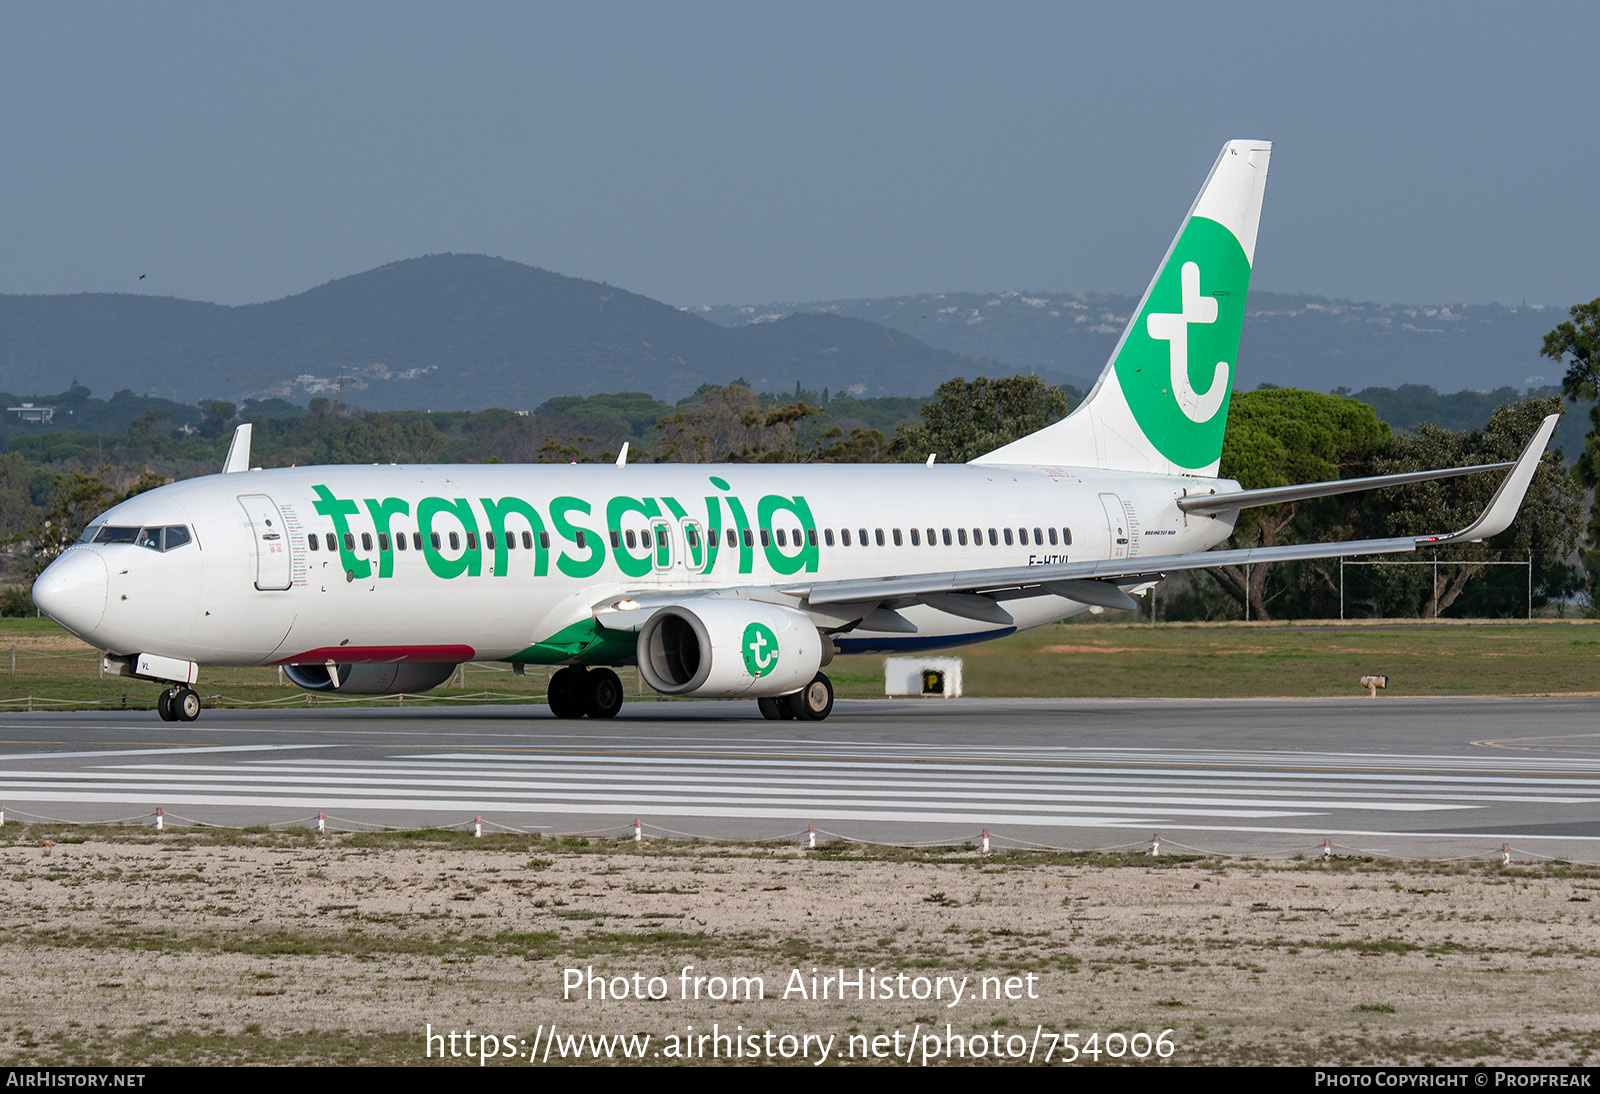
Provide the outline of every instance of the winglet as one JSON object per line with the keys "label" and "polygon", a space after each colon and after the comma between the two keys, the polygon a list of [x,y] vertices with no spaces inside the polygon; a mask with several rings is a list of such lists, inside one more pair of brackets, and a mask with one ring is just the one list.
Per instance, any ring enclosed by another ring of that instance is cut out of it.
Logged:
{"label": "winglet", "polygon": [[616,467],[621,468],[626,465],[629,448],[629,442],[624,441],[615,462]]}
{"label": "winglet", "polygon": [[245,423],[237,426],[221,473],[243,472],[249,469],[252,423]]}
{"label": "winglet", "polygon": [[1524,449],[1483,512],[1473,524],[1455,533],[1443,536],[1419,537],[1416,542],[1419,547],[1473,541],[1481,541],[1497,535],[1510,526],[1522,504],[1528,487],[1557,424],[1559,415],[1553,414],[1545,418],[1533,437]]}

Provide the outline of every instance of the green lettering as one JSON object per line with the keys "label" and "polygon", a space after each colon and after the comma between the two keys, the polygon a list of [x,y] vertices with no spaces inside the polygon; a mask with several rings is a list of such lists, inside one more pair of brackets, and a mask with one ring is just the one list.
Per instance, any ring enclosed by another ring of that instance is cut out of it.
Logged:
{"label": "green lettering", "polygon": [[505,576],[508,572],[507,538],[517,533],[507,530],[505,517],[514,513],[522,516],[527,522],[533,538],[535,578],[546,576],[548,568],[548,551],[542,539],[545,526],[538,512],[531,504],[520,498],[508,497],[495,502],[488,498],[480,498],[488,523],[488,530],[496,538],[491,572],[495,576]]}
{"label": "green lettering", "polygon": [[802,569],[812,574],[818,569],[818,550],[812,539],[815,523],[806,500],[800,496],[789,498],[769,494],[758,502],[758,518],[763,529],[773,529],[772,517],[779,512],[791,513],[799,522],[801,539],[795,546],[796,553],[788,555],[786,548],[778,545],[775,537],[770,537],[765,553],[768,564],[779,574],[794,574]]}
{"label": "green lettering", "polygon": [[587,515],[592,511],[589,503],[579,498],[564,496],[553,499],[550,506],[551,521],[560,537],[575,544],[580,533],[584,535],[587,557],[578,557],[563,551],[557,561],[557,568],[569,577],[586,578],[592,576],[602,568],[605,556],[599,537],[593,530],[568,520],[567,513],[575,512]]}
{"label": "green lettering", "polygon": [[390,498],[380,501],[368,498],[365,504],[373,519],[376,530],[380,537],[379,571],[378,576],[382,578],[392,578],[394,551],[382,551],[383,537],[390,534],[390,522],[394,515],[409,515],[410,511],[409,503],[400,498]]}
{"label": "green lettering", "polygon": [[[620,530],[622,514],[629,512],[637,512],[652,520],[661,516],[661,510],[655,499],[637,499],[629,497],[615,497],[608,502],[606,509],[606,521],[609,530]],[[619,568],[627,576],[640,577],[649,573],[651,568],[649,555],[641,559],[631,552],[621,536],[613,550],[613,555]]]}
{"label": "green lettering", "polygon": [[341,564],[345,571],[357,578],[365,578],[371,574],[371,567],[368,561],[357,557],[347,545],[347,537],[350,533],[347,517],[359,513],[359,507],[354,501],[336,498],[325,485],[318,485],[313,487],[318,499],[313,505],[317,512],[332,519],[335,529]]}
{"label": "green lettering", "polygon": [[450,514],[460,523],[464,531],[476,536],[478,528],[470,503],[465,499],[448,500],[430,496],[419,502],[417,508],[417,520],[423,539],[424,553],[430,569],[441,578],[450,579],[462,575],[477,576],[481,569],[481,552],[467,548],[459,558],[447,558],[433,542],[433,521],[439,514]]}

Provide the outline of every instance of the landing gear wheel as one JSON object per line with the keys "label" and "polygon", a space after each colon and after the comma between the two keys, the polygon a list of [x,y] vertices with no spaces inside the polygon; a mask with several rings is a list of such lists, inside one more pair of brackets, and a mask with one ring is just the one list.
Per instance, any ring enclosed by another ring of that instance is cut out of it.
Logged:
{"label": "landing gear wheel", "polygon": [[783,720],[791,720],[795,719],[796,715],[794,707],[791,701],[794,696],[779,696],[774,699],[778,713],[779,718]]}
{"label": "landing gear wheel", "polygon": [[585,698],[587,691],[584,669],[574,666],[568,666],[557,671],[550,679],[547,691],[547,702],[552,712],[557,718],[570,719],[582,717],[585,712]]}
{"label": "landing gear wheel", "polygon": [[173,707],[173,691],[169,689],[161,692],[158,697],[156,709],[161,719],[168,722],[175,721],[179,718]]}
{"label": "landing gear wheel", "polygon": [[181,688],[174,693],[170,703],[170,707],[178,720],[191,722],[197,719],[202,708],[200,697],[192,689]]}
{"label": "landing gear wheel", "polygon": [[831,712],[834,702],[834,689],[827,675],[819,672],[807,686],[799,692],[786,698],[795,717],[803,720],[820,721],[826,719]]}
{"label": "landing gear wheel", "polygon": [[609,669],[601,668],[587,672],[584,682],[585,711],[591,718],[608,719],[614,717],[622,708],[624,695],[623,688],[618,675]]}
{"label": "landing gear wheel", "polygon": [[768,720],[779,720],[783,717],[778,698],[764,697],[757,700],[758,709],[764,718]]}

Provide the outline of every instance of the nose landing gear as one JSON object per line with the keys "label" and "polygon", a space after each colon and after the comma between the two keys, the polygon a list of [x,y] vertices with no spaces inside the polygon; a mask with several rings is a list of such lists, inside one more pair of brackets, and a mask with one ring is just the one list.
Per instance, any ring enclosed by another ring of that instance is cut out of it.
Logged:
{"label": "nose landing gear", "polygon": [[163,721],[180,721],[191,722],[196,720],[202,708],[199,696],[191,688],[176,686],[160,693],[157,703],[157,711]]}

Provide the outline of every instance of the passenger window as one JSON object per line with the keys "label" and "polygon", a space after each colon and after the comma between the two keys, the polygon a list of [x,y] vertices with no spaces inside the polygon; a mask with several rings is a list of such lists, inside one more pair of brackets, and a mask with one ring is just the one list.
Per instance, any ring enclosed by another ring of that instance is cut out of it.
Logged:
{"label": "passenger window", "polygon": [[362,548],[365,553],[370,553],[373,548],[372,534],[363,532],[361,535]]}
{"label": "passenger window", "polygon": [[344,537],[345,545],[346,550],[354,552],[355,548],[355,539],[353,533],[346,533]]}
{"label": "passenger window", "polygon": [[635,532],[631,529],[626,531],[625,536],[625,541],[629,549],[635,548],[637,545]]}
{"label": "passenger window", "polygon": [[817,532],[815,528],[807,529],[807,537],[808,545],[813,548],[818,546]]}
{"label": "passenger window", "polygon": [[550,534],[546,531],[539,532],[539,541],[541,549],[549,551],[550,545]]}
{"label": "passenger window", "polygon": [[768,529],[762,528],[760,531],[760,543],[763,548],[770,546],[770,534]]}
{"label": "passenger window", "polygon": [[972,528],[972,540],[974,546],[981,546],[983,542],[983,534],[981,528]]}
{"label": "passenger window", "polygon": [[786,532],[781,528],[776,530],[776,535],[777,545],[780,547],[787,547],[786,536]]}
{"label": "passenger window", "polygon": [[892,529],[892,538],[895,546],[903,546],[903,542],[901,530],[898,528]]}
{"label": "passenger window", "polygon": [[664,547],[668,545],[668,536],[666,528],[663,526],[656,529],[657,546]]}
{"label": "passenger window", "polygon": [[452,551],[460,550],[460,538],[458,533],[453,531],[449,533],[450,547]]}
{"label": "passenger window", "polygon": [[957,530],[957,535],[960,546],[966,546],[968,542],[967,532],[965,528],[961,528]]}
{"label": "passenger window", "polygon": [[[998,546],[998,539],[996,531],[993,527],[988,530],[989,544],[992,546]],[[1009,531],[1008,533],[1008,541],[1009,539]]]}
{"label": "passenger window", "polygon": [[883,529],[879,528],[874,530],[874,536],[876,544],[881,547],[886,545],[885,537]]}
{"label": "passenger window", "polygon": [[326,550],[332,552],[337,550],[336,540],[333,533],[325,533]]}
{"label": "passenger window", "polygon": [[[945,527],[942,531],[942,537],[943,545],[948,547],[952,545],[952,536],[951,529]],[[963,537],[963,544],[964,542],[964,535]]]}
{"label": "passenger window", "polygon": [[1011,528],[1008,527],[1003,530],[1003,535],[1004,541],[1007,546],[1013,545],[1013,533]]}
{"label": "passenger window", "polygon": [[834,534],[833,530],[830,528],[824,530],[824,542],[826,546],[833,547],[835,543]]}
{"label": "passenger window", "polygon": [[932,546],[936,544],[936,530],[932,528],[927,528],[926,533],[928,546]]}
{"label": "passenger window", "polygon": [[380,552],[385,553],[390,552],[390,536],[386,533],[379,533],[378,538],[379,548]]}
{"label": "passenger window", "polygon": [[[532,549],[532,540],[530,531],[525,531],[521,533],[522,545],[524,549]],[[547,533],[540,533],[543,546],[548,547]]]}
{"label": "passenger window", "polygon": [[423,544],[422,537],[420,532],[412,532],[412,544],[414,549],[420,551],[423,549]]}
{"label": "passenger window", "polygon": [[1053,527],[1048,530],[1048,538],[1050,545],[1055,546],[1058,541],[1056,529]]}
{"label": "passenger window", "polygon": [[1044,542],[1043,532],[1041,528],[1035,527],[1033,532],[1034,536],[1034,542],[1036,546],[1042,546]]}
{"label": "passenger window", "polygon": [[439,533],[433,532],[431,535],[431,543],[434,550],[440,550],[442,547],[441,537]]}
{"label": "passenger window", "polygon": [[841,529],[842,545],[846,547],[851,546],[851,534],[849,528]]}
{"label": "passenger window", "polygon": [[466,532],[467,546],[469,550],[476,550],[478,545],[476,532]]}
{"label": "passenger window", "polygon": [[691,526],[686,529],[686,538],[689,546],[693,549],[699,550],[700,544],[697,529]]}
{"label": "passenger window", "polygon": [[485,544],[488,549],[493,550],[495,547],[495,538],[493,532],[486,532],[484,535]]}
{"label": "passenger window", "polygon": [[753,547],[754,543],[752,531],[746,529],[743,533],[744,546],[747,548]]}
{"label": "passenger window", "polygon": [[919,530],[913,527],[910,531],[911,546],[920,546],[920,541]]}
{"label": "passenger window", "polygon": [[517,534],[514,532],[505,532],[505,546],[508,551],[516,549],[517,545]]}
{"label": "passenger window", "polygon": [[611,546],[614,550],[620,548],[621,544],[621,535],[617,529],[609,529],[609,537]]}
{"label": "passenger window", "polygon": [[1062,541],[1063,545],[1070,546],[1072,543],[1072,538],[1070,528],[1063,528],[1062,530],[1063,540]]}
{"label": "passenger window", "polygon": [[[575,544],[580,550],[587,549],[586,538],[586,534],[584,530],[577,530],[575,534]],[[452,533],[452,539],[454,538]]]}
{"label": "passenger window", "polygon": [[314,533],[308,537],[308,546],[310,550],[314,552],[319,550],[320,546],[320,541],[318,535]]}
{"label": "passenger window", "polygon": [[728,548],[734,548],[738,545],[736,529],[728,528],[726,536],[727,544]]}
{"label": "passenger window", "polygon": [[869,545],[868,533],[865,528],[859,528],[859,541],[861,546],[865,547]]}
{"label": "passenger window", "polygon": [[408,540],[405,533],[398,533],[395,537],[395,545],[396,549],[403,552],[407,550],[408,544]]}

